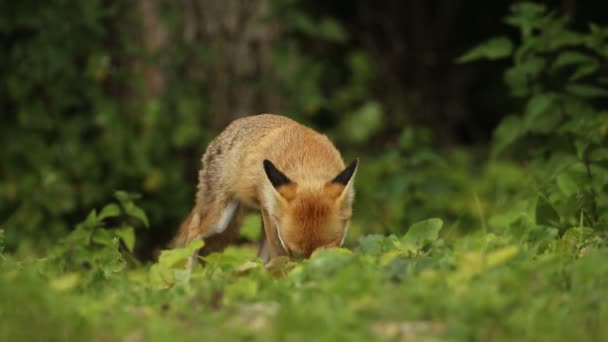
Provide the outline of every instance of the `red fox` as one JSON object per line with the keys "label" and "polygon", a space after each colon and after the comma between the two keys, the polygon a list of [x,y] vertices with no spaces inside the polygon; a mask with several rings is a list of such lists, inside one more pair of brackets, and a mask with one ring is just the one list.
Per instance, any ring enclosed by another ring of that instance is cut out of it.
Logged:
{"label": "red fox", "polygon": [[[195,239],[204,239],[207,246],[211,244],[221,249],[238,235],[238,225],[245,208],[257,209],[261,212],[264,237],[259,254],[266,262],[281,255],[310,257],[313,251],[320,248],[340,247],[345,239],[352,214],[352,206],[354,198],[354,178],[358,165],[358,159],[353,160],[346,168],[339,152],[327,137],[286,117],[270,114],[260,114],[235,120],[209,144],[202,158],[203,167],[199,172],[198,188],[193,209],[183,221],[173,242],[173,247],[183,247]],[[190,267],[198,252],[189,261]]]}

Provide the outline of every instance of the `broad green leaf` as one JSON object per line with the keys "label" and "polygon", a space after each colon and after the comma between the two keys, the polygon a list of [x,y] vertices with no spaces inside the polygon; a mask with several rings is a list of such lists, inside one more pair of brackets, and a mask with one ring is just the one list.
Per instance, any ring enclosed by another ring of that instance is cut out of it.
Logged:
{"label": "broad green leaf", "polygon": [[4,230],[0,228],[0,255],[3,252],[4,248]]}
{"label": "broad green leaf", "polygon": [[[303,272],[308,275],[308,277],[321,280],[325,277],[334,275],[348,265],[351,264],[355,257],[346,250],[342,249],[322,249],[314,252],[311,258],[302,262],[305,266]],[[336,279],[337,282],[347,282],[347,279]]]}
{"label": "broad green leaf", "polygon": [[318,266],[325,263],[331,262],[335,260],[342,260],[346,257],[352,256],[352,252],[350,250],[343,248],[330,248],[328,249],[318,249],[314,251],[309,260],[312,265]]}
{"label": "broad green leaf", "polygon": [[115,191],[114,195],[121,203],[124,202],[132,201],[139,198],[141,196],[139,195],[134,193],[130,193],[122,190],[117,190],[119,191]]}
{"label": "broad green leaf", "polygon": [[134,228],[129,226],[124,226],[120,228],[115,230],[114,231],[115,235],[119,237],[122,240],[129,251],[129,252],[133,252],[135,244],[135,237]]}
{"label": "broad green leaf", "polygon": [[606,97],[608,96],[608,90],[603,88],[587,84],[570,84],[566,86],[566,90],[571,94],[585,98]]}
{"label": "broad green leaf", "polygon": [[162,251],[157,264],[164,268],[172,268],[185,267],[188,260],[196,251],[201,249],[204,245],[204,241],[197,239],[192,241],[189,245],[185,247]]}
{"label": "broad green leaf", "polygon": [[114,239],[116,238],[114,234],[109,230],[105,229],[95,229],[92,235],[92,241],[103,246],[109,247],[114,245],[115,244]]}
{"label": "broad green leaf", "polygon": [[137,219],[143,223],[145,227],[149,227],[149,222],[147,217],[144,211],[140,208],[134,204],[133,200],[139,196],[133,194],[129,194],[123,191],[116,191],[115,196],[119,201],[125,212],[129,216]]}
{"label": "broad green leaf", "polygon": [[221,252],[217,252],[211,253],[203,257],[205,264],[213,267],[220,268],[225,271],[234,271],[245,262],[256,258],[257,254],[257,249],[251,248],[245,248],[232,245],[229,246]]}
{"label": "broad green leaf", "polygon": [[577,51],[562,51],[558,56],[554,63],[553,63],[552,67],[556,69],[564,66],[568,66],[574,64],[578,65],[581,64],[593,64],[597,61],[595,58],[587,54]]}
{"label": "broad green leaf", "polygon": [[517,97],[529,96],[533,86],[539,76],[545,67],[545,59],[538,57],[530,57],[520,63],[518,63],[513,66],[504,73],[504,79],[509,87],[512,94]]}
{"label": "broad green leaf", "polygon": [[403,238],[402,241],[406,246],[412,246],[418,249],[422,248],[425,243],[431,242],[437,240],[439,232],[443,225],[443,221],[438,218],[432,218],[426,220],[415,223],[409,227],[408,231]]}
{"label": "broad green leaf", "polygon": [[557,51],[563,49],[570,48],[574,46],[580,45],[585,41],[585,36],[576,32],[572,31],[568,31],[566,28],[566,22],[563,18],[558,20],[557,26],[560,26],[558,33],[553,35],[545,47],[540,47],[544,51]]}
{"label": "broad green leaf", "polygon": [[568,173],[562,172],[556,178],[556,182],[558,187],[563,194],[568,197],[576,193],[578,189],[578,187],[576,183]]}
{"label": "broad green leaf", "polygon": [[540,115],[526,122],[526,127],[527,131],[533,133],[550,134],[556,130],[559,126],[562,121],[563,116],[560,111],[553,111],[544,115]]}
{"label": "broad green leaf", "polygon": [[396,236],[392,235],[388,236],[377,234],[372,234],[361,237],[359,240],[359,246],[361,253],[374,256],[378,256],[386,252],[395,248],[397,242],[399,242]]}
{"label": "broad green leaf", "polygon": [[554,103],[555,96],[552,94],[548,94],[544,93],[533,96],[528,102],[526,109],[526,114],[524,118],[526,130],[530,132],[539,133],[550,133],[559,125],[562,120],[563,115],[561,111],[556,110]]}
{"label": "broad green leaf", "polygon": [[91,230],[101,225],[101,220],[97,217],[97,213],[95,209],[93,209],[87,216],[86,218],[79,226],[83,227],[86,230]]}
{"label": "broad green leaf", "polygon": [[143,223],[145,227],[149,227],[149,222],[147,216],[143,210],[132,203],[129,204],[124,207],[126,213],[130,216],[138,219]]}
{"label": "broad green leaf", "polygon": [[571,81],[576,81],[588,75],[590,75],[594,73],[598,70],[600,66],[599,62],[595,61],[594,63],[587,64],[579,66],[575,71],[570,78]]}
{"label": "broad green leaf", "polygon": [[190,271],[185,268],[190,257],[204,246],[204,241],[197,239],[192,241],[189,245],[185,247],[162,251],[158,261],[149,269],[149,275],[151,283],[155,286],[163,288],[174,285],[174,284],[185,285],[189,277]]}
{"label": "broad green leaf", "polygon": [[102,220],[106,218],[116,217],[120,215],[120,207],[116,204],[113,203],[106,205],[101,211],[98,216],[97,215],[98,220]]}
{"label": "broad green leaf", "polygon": [[513,48],[512,42],[509,38],[502,36],[504,37],[498,37],[492,38],[469,51],[459,58],[457,59],[457,63],[465,63],[481,59],[495,60],[507,57],[511,55]]}
{"label": "broad green leaf", "polygon": [[493,155],[498,155],[512,144],[521,136],[524,131],[523,129],[523,124],[522,119],[518,117],[513,115],[509,115],[503,119],[499,125],[494,132]]}
{"label": "broad green leaf", "polygon": [[546,113],[549,108],[550,108],[554,101],[554,96],[550,94],[539,94],[532,97],[529,101],[527,105],[526,112],[527,119],[529,118],[533,118],[539,115]]}
{"label": "broad green leaf", "polygon": [[538,197],[535,211],[536,213],[536,220],[537,224],[551,226],[559,222],[560,218],[559,215],[555,209],[547,200],[542,197]]}

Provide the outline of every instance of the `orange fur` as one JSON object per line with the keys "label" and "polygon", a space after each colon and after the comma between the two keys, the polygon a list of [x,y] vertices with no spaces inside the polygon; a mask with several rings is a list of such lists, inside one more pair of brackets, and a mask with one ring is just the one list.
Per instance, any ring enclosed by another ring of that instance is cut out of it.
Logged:
{"label": "orange fur", "polygon": [[[234,235],[234,224],[239,221],[243,207],[259,209],[262,214],[266,242],[271,258],[281,255],[301,254],[307,257],[317,248],[341,246],[351,215],[351,208],[354,195],[354,174],[358,163],[353,163],[346,169],[340,154],[327,137],[286,117],[269,114],[263,114],[242,118],[234,121],[217,137],[210,143],[202,159],[203,167],[199,173],[199,183],[194,208],[184,220],[174,241],[174,246],[183,246],[197,238],[221,240],[223,245],[229,243],[231,239],[221,239],[222,235]],[[263,165],[264,160],[269,161],[275,171],[267,171]],[[274,184],[268,172],[274,172],[279,181]],[[235,204],[238,208],[235,214],[233,209]],[[347,173],[341,178],[335,177]]]}

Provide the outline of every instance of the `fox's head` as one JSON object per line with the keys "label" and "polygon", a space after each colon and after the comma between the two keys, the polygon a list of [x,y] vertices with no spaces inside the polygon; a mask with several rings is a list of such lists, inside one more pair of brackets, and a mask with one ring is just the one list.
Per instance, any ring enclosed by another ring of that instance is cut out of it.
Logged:
{"label": "fox's head", "polygon": [[338,247],[342,245],[346,236],[352,213],[352,204],[354,197],[354,178],[358,164],[358,160],[353,161],[333,178],[317,182],[310,182],[303,185],[293,181],[282,172],[277,169],[273,163],[268,160],[263,160],[264,170],[272,186],[272,198],[267,201],[271,207],[266,208],[272,224],[276,229],[279,240],[287,255],[291,256],[300,255],[308,258],[316,249]]}

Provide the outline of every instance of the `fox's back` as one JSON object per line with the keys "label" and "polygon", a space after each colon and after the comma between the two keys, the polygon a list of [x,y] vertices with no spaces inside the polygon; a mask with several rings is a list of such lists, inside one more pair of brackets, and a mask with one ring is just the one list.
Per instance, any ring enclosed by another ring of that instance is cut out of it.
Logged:
{"label": "fox's back", "polygon": [[259,115],[249,116],[237,119],[231,122],[212,143],[211,145],[227,147],[234,151],[258,144],[266,136],[273,131],[284,127],[299,124],[295,121],[283,116],[268,114],[261,114]]}
{"label": "fox's back", "polygon": [[234,121],[211,143],[203,159],[206,164],[220,162],[222,166],[223,180],[226,184],[232,185],[233,191],[240,199],[252,205],[259,192],[259,187],[266,182],[266,177],[263,172],[262,161],[268,159],[275,163],[293,181],[302,185],[311,184],[319,184],[328,181],[344,168],[344,163],[338,151],[326,136],[283,116],[268,114],[263,114],[241,118]]}

